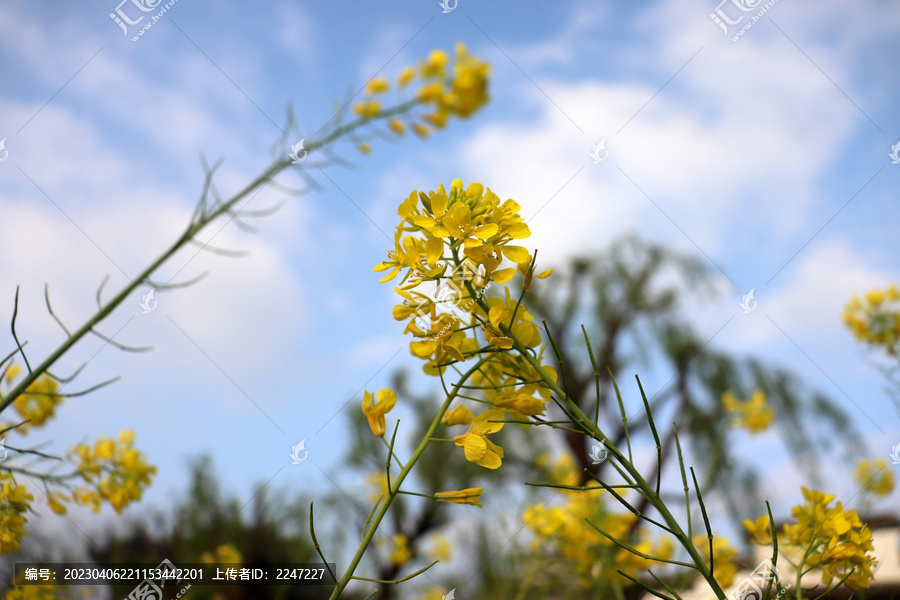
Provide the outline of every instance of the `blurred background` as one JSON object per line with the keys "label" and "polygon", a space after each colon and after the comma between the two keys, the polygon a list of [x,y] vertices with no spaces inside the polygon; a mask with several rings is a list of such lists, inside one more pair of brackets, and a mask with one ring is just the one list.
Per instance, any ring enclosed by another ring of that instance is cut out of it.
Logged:
{"label": "blurred background", "polygon": [[[121,374],[117,384],[63,404],[54,420],[27,438],[60,455],[74,444],[129,428],[158,473],[143,501],[124,512],[75,510],[63,518],[44,510],[29,519],[35,556],[54,550],[79,558],[121,555],[113,534],[137,544],[131,554],[152,563],[160,559],[149,538],[182,531],[186,557],[232,542],[245,557],[255,552],[248,530],[283,538],[285,560],[311,559],[305,527],[309,500],[316,500],[325,546],[343,567],[368,507],[366,474],[384,461],[360,417],[363,390],[400,387],[398,447],[406,448],[440,388],[424,375],[391,311],[398,297],[371,269],[392,249],[397,205],[414,189],[429,191],[456,178],[479,182],[522,206],[541,265],[558,271],[537,286],[535,312],[568,334],[573,363],[584,367],[579,323],[608,345],[628,412],[640,412],[636,372],[649,397],[665,401],[659,421],[686,418],[699,440],[687,456],[722,480],[708,498],[723,531],[739,542],[738,520],[761,515],[759,500],[770,500],[777,520],[787,517],[804,484],[826,489],[850,507],[896,513],[898,491],[866,507],[852,470],[860,456],[886,457],[900,440],[900,415],[873,353],[855,341],[841,319],[850,296],[900,280],[897,190],[900,168],[888,155],[900,139],[900,73],[893,62],[900,49],[900,6],[881,2],[776,2],[747,30],[711,19],[746,15],[730,3],[469,2],[444,13],[438,2],[349,3],[269,2],[260,5],[180,0],[138,38],[139,24],[121,28],[109,13],[139,14],[131,3],[7,4],[0,15],[0,136],[8,154],[0,165],[0,314],[9,315],[19,286],[18,331],[34,357],[46,355],[64,336],[43,305],[46,282],[57,314],[72,327],[90,316],[101,281],[110,296],[180,235],[203,188],[202,162],[224,159],[216,184],[227,198],[289,149],[279,144],[290,105],[301,133],[311,137],[375,75],[393,80],[402,68],[459,41],[492,66],[489,105],[424,141],[414,136],[374,142],[367,156],[348,143],[338,149],[350,166],[306,171],[319,188],[259,222],[256,236],[229,224],[204,234],[218,247],[249,252],[241,259],[190,250],[175,257],[161,269],[161,280],[211,274],[195,287],[157,295],[158,309],[142,315],[140,293],[116,311],[102,329],[121,343],[154,347],[153,353],[129,354],[87,338],[63,359],[61,371],[88,363],[78,383],[84,387]],[[460,556],[465,534],[485,536],[480,566],[520,533],[524,502],[548,502],[550,491],[521,489],[538,454],[578,453],[577,443],[562,436],[513,432],[508,493],[485,493],[482,512],[469,506],[427,517],[423,504],[410,503],[396,530],[424,518],[419,539],[438,531],[459,544],[457,556],[427,583],[463,584],[478,572]],[[717,400],[727,388],[746,399],[755,388],[766,389],[776,410],[776,425],[757,435],[736,429],[719,437],[725,418]],[[454,470],[432,484],[483,484],[453,447]],[[248,208],[263,209],[287,197],[271,186],[254,197]],[[303,439],[308,458],[292,465],[291,449]],[[299,187],[301,175],[288,169],[278,181]],[[665,474],[677,493],[681,480],[669,461]],[[408,572],[371,563],[389,579]],[[672,385],[693,380],[687,396]],[[3,355],[16,346],[6,330]],[[141,526],[148,540],[133,542]]]}

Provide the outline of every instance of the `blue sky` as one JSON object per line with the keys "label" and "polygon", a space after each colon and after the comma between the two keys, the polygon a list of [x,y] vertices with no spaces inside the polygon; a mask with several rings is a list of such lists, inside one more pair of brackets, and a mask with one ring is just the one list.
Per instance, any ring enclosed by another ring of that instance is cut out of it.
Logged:
{"label": "blue sky", "polygon": [[[261,221],[255,237],[228,225],[216,237],[215,245],[250,251],[242,260],[185,251],[162,270],[162,278],[212,273],[197,287],[158,296],[158,310],[143,316],[138,295],[114,313],[103,329],[125,343],[155,346],[153,354],[125,354],[85,339],[62,363],[71,368],[89,359],[84,386],[120,374],[122,381],[93,395],[67,402],[54,422],[29,438],[59,452],[82,440],[133,427],[138,445],[161,470],[147,500],[158,505],[186,484],[186,457],[210,452],[227,486],[247,496],[256,482],[310,493],[331,487],[323,471],[349,488],[357,484],[339,461],[347,441],[346,411],[358,410],[363,389],[379,390],[397,367],[419,368],[390,312],[395,294],[370,271],[390,247],[397,203],[413,189],[432,189],[457,177],[482,183],[521,204],[544,262],[555,265],[573,254],[601,248],[621,232],[636,231],[661,244],[706,255],[719,274],[719,300],[688,305],[694,324],[720,348],[751,354],[789,368],[842,402],[878,456],[900,441],[900,422],[869,359],[841,325],[841,308],[851,294],[900,280],[897,190],[900,169],[887,155],[900,138],[900,75],[893,61],[900,50],[900,6],[866,0],[852,4],[779,0],[735,43],[708,16],[717,6],[668,0],[628,4],[462,1],[445,15],[436,1],[380,3],[268,3],[264,6],[179,0],[135,43],[111,20],[115,2],[47,5],[10,2],[0,16],[0,133],[10,154],[0,167],[0,314],[11,315],[15,285],[21,286],[19,330],[36,357],[58,344],[62,334],[43,309],[43,284],[49,282],[55,310],[73,327],[91,314],[96,288],[107,273],[115,291],[179,235],[202,188],[201,157],[224,160],[217,183],[225,197],[265,168],[291,102],[302,134],[311,135],[329,120],[334,102],[343,102],[377,73],[392,79],[402,67],[459,41],[492,64],[491,102],[482,112],[425,141],[376,142],[371,156],[360,156],[349,143],[341,151],[359,166],[315,176],[323,191],[288,200],[282,212]],[[785,507],[798,498],[802,476],[773,448],[764,452],[772,500]],[[291,466],[290,447],[305,437],[310,460]],[[252,208],[267,207],[285,196],[270,188],[254,198]],[[829,483],[847,498],[856,491],[842,470]],[[741,315],[740,298],[754,287],[759,310]],[[610,158],[595,165],[588,152],[605,137]],[[719,6],[732,20],[743,14],[731,2]],[[747,441],[748,455],[775,439]],[[94,517],[78,513],[79,526],[90,527]],[[301,180],[288,171],[280,179],[289,186]]]}

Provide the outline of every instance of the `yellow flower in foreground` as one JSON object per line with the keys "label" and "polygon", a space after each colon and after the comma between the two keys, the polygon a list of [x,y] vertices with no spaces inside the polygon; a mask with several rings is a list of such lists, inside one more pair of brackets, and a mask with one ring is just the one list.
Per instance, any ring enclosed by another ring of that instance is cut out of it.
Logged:
{"label": "yellow flower in foreground", "polygon": [[389,389],[382,389],[377,392],[377,397],[368,391],[364,391],[364,398],[362,406],[363,411],[374,434],[379,437],[384,436],[385,432],[385,414],[391,411],[396,402],[396,393]]}
{"label": "yellow flower in foreground", "polygon": [[466,406],[460,405],[453,409],[446,411],[441,420],[442,423],[449,426],[463,424],[471,424],[473,420],[474,416]]}
{"label": "yellow flower in foreground", "polygon": [[[503,426],[504,414],[497,410],[488,410],[474,418],[468,432],[455,437],[454,441],[457,446],[464,448],[466,459],[486,468],[495,469],[501,466],[504,454],[502,448],[488,440],[487,435],[501,430]],[[502,421],[500,422],[488,422],[490,421]]]}
{"label": "yellow flower in foreground", "polygon": [[732,392],[726,391],[722,397],[722,402],[726,411],[733,414],[737,425],[745,428],[752,434],[762,432],[768,428],[774,417],[774,410],[768,405],[765,393],[757,388],[753,393],[750,399],[745,402],[738,401]]}
{"label": "yellow flower in foreground", "polygon": [[854,475],[857,484],[865,490],[877,497],[883,497],[888,495],[894,488],[894,480],[892,470],[888,467],[886,459],[882,458],[876,459],[864,459],[859,462],[856,468]]}
{"label": "yellow flower in foreground", "polygon": [[467,488],[463,490],[439,492],[435,493],[435,498],[439,501],[460,504],[467,504],[482,507],[482,505],[479,501],[484,488]]}

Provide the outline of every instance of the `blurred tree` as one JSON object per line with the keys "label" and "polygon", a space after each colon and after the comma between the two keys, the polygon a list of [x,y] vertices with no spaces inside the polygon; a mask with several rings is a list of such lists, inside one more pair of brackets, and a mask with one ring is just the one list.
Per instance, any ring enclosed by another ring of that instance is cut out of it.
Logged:
{"label": "blurred tree", "polygon": [[[563,375],[570,394],[587,414],[599,414],[611,441],[618,446],[625,442],[625,429],[621,421],[613,387],[613,377],[626,398],[638,390],[629,378],[640,367],[644,382],[653,364],[660,364],[672,375],[665,386],[648,398],[658,424],[675,422],[691,450],[691,458],[704,490],[715,490],[736,519],[757,513],[761,504],[758,472],[750,462],[733,452],[737,428],[733,427],[733,416],[722,396],[728,392],[739,398],[749,398],[759,389],[775,415],[773,422],[783,444],[815,484],[819,480],[819,457],[835,450],[835,440],[843,440],[847,457],[863,455],[863,442],[841,404],[823,394],[807,389],[796,375],[752,357],[738,357],[714,348],[684,316],[684,301],[696,298],[696,292],[714,295],[716,281],[704,262],[629,235],[616,240],[596,256],[575,258],[542,285],[535,285],[528,299],[537,317],[544,319],[559,348],[565,367]],[[564,438],[580,467],[601,475],[609,463],[593,464],[583,435],[566,431]],[[669,432],[662,440],[662,469],[675,463],[674,436]],[[628,415],[629,434],[649,434],[642,411]],[[584,351],[583,324],[591,341],[599,372],[595,374]],[[586,471],[581,482],[591,480]]]}

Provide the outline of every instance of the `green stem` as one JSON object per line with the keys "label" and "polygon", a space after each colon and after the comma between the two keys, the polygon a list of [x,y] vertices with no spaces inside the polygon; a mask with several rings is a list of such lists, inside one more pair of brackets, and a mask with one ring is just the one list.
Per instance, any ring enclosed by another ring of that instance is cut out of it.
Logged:
{"label": "green stem", "polygon": [[[457,383],[448,395],[415,451],[401,471],[394,480],[394,486],[389,496],[373,518],[368,530],[347,569],[330,596],[330,600],[337,599],[354,576],[354,573],[380,524],[397,495],[402,484],[405,479],[415,465],[430,442],[430,439],[440,424],[444,414],[461,389]],[[480,360],[462,376],[460,382],[464,382],[484,364],[493,357],[488,357]]]}
{"label": "green stem", "polygon": [[[636,485],[654,508],[659,512],[669,529],[691,557],[695,567],[701,575],[709,584],[718,599],[727,600],[724,591],[707,566],[705,561],[694,546],[693,542],[686,534],[653,487],[643,477],[633,463],[624,456],[615,445],[610,442],[608,449],[634,480]],[[608,439],[596,423],[588,418],[580,408],[544,369],[540,362],[517,338],[505,323],[500,323],[500,328],[505,336],[513,340],[514,347],[525,360],[532,366],[548,388],[564,403],[568,413],[574,415],[576,424],[595,439],[599,440]],[[488,310],[487,303],[482,299],[478,299],[479,304],[487,315]],[[465,285],[471,289],[470,283],[466,280]],[[551,337],[551,346],[555,345]]]}
{"label": "green stem", "polygon": [[[63,342],[42,362],[25,376],[0,402],[0,414],[41,375],[45,372],[73,346],[102,322],[157,270],[207,226],[219,217],[228,212],[239,202],[250,195],[258,188],[267,184],[283,170],[293,164],[290,159],[284,158],[276,161],[252,182],[230,199],[208,214],[199,216],[199,220],[190,224],[180,238],[127,285],[108,303],[104,306]],[[375,119],[358,119],[337,128],[319,140],[313,140],[306,149],[308,153],[327,145],[344,135],[374,120]],[[378,114],[377,119],[384,119],[407,111],[418,104],[419,100],[411,100]]]}

